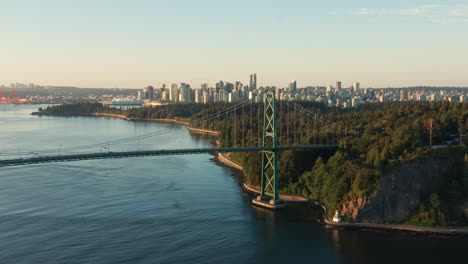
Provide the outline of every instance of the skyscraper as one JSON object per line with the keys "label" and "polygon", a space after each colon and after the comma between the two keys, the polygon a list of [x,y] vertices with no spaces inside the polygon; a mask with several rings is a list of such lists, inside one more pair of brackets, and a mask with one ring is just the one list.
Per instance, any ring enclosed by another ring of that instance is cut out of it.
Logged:
{"label": "skyscraper", "polygon": [[359,82],[355,82],[353,86],[353,88],[354,92],[358,92],[358,91],[360,88],[360,83]]}
{"label": "skyscraper", "polygon": [[[140,90],[138,92],[137,98],[141,100],[144,99],[146,99],[144,91]],[[6,99],[6,96],[2,96],[1,100],[2,99],[3,101],[5,97]]]}
{"label": "skyscraper", "polygon": [[401,89],[400,92],[400,101],[404,101],[408,100],[408,94],[407,90]]}
{"label": "skyscraper", "polygon": [[187,87],[185,83],[181,83],[180,87],[179,100],[181,102],[185,102],[187,101],[186,97],[187,93]]}
{"label": "skyscraper", "polygon": [[216,83],[216,91],[219,92],[219,90],[223,90],[225,87],[225,85],[223,81],[218,81],[220,82]]}
{"label": "skyscraper", "polygon": [[289,85],[289,87],[291,92],[295,92],[297,88],[297,81],[292,81]]}
{"label": "skyscraper", "polygon": [[154,98],[154,87],[150,85],[144,88],[145,98],[148,99],[153,100]]}
{"label": "skyscraper", "polygon": [[195,96],[194,100],[195,98],[195,103],[201,103],[202,101],[202,89],[195,89],[194,92]]}
{"label": "skyscraper", "polygon": [[210,98],[209,94],[205,91],[203,91],[202,100],[203,103],[206,104],[210,102]]}
{"label": "skyscraper", "polygon": [[161,101],[169,101],[169,90],[163,90],[165,91],[161,92]]}
{"label": "skyscraper", "polygon": [[253,90],[257,88],[257,78],[256,73],[252,74],[250,76],[250,89]]}
{"label": "skyscraper", "polygon": [[233,91],[234,89],[234,84],[229,82],[226,82],[224,86],[224,91],[225,89],[228,93]]}
{"label": "skyscraper", "polygon": [[238,81],[236,81],[235,86],[235,90],[240,91],[242,87],[242,83]]}
{"label": "skyscraper", "polygon": [[178,92],[178,85],[176,84],[171,84],[171,87],[169,91],[170,92],[169,95],[169,100],[175,102],[177,102],[179,97]]}
{"label": "skyscraper", "polygon": [[190,85],[185,83],[181,83],[180,87],[179,96],[179,101],[182,102],[189,103],[193,102],[192,97],[192,90],[190,87]]}
{"label": "skyscraper", "polygon": [[248,86],[243,86],[242,89],[242,99],[245,100],[249,100],[249,90]]}
{"label": "skyscraper", "polygon": [[336,90],[339,91],[342,89],[342,83],[338,81],[336,83]]}

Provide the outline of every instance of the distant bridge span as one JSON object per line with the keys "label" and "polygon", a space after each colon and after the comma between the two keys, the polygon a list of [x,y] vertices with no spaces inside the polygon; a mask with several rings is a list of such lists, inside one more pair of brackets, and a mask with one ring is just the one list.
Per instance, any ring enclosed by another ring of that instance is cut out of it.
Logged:
{"label": "distant bridge span", "polygon": [[166,150],[133,151],[111,152],[80,154],[75,154],[51,156],[35,157],[21,159],[16,159],[0,160],[0,167],[6,167],[27,165],[47,163],[64,162],[84,160],[110,159],[140,157],[157,156],[180,155],[200,154],[220,152],[251,152],[268,151],[299,150],[309,150],[316,149],[320,150],[329,149],[337,149],[338,145],[302,145],[300,146],[279,146],[275,149],[270,147],[265,147],[261,146],[257,147],[241,147],[233,148],[229,147],[215,148],[202,148],[188,149]]}

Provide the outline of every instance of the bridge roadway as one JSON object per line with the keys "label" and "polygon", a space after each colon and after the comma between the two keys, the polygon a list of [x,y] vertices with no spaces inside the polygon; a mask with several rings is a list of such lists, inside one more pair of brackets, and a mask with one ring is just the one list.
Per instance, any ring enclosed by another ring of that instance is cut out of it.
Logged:
{"label": "bridge roadway", "polygon": [[[199,154],[221,152],[246,152],[269,151],[273,151],[273,148],[259,147],[247,147],[231,148],[208,148],[188,149],[166,150],[133,151],[111,152],[95,153],[79,154],[75,154],[52,156],[35,157],[20,159],[16,159],[0,160],[0,167],[15,166],[46,163],[64,162],[73,161],[102,159],[125,158],[136,157],[157,156],[178,155]],[[285,150],[291,150],[332,149],[336,149],[338,145],[302,145],[300,146],[280,146],[276,149],[280,151]]]}

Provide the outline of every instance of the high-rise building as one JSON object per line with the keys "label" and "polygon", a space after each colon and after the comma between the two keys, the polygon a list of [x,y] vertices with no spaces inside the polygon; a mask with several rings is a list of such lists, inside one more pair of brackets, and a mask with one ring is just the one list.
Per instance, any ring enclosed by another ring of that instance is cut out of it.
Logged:
{"label": "high-rise building", "polygon": [[201,85],[201,89],[203,90],[207,90],[208,88],[208,83],[204,83]]}
{"label": "high-rise building", "polygon": [[210,99],[209,94],[205,91],[203,92],[202,101],[205,105],[206,104],[210,102]]}
{"label": "high-rise building", "polygon": [[276,89],[276,94],[275,92],[276,100],[279,101],[281,100],[281,95],[283,94],[283,90],[281,89]]}
{"label": "high-rise building", "polygon": [[181,83],[180,87],[179,96],[179,101],[182,102],[189,103],[193,102],[192,97],[192,90],[190,87],[190,85],[185,83]]}
{"label": "high-rise building", "polygon": [[171,84],[171,87],[169,91],[170,92],[169,95],[169,100],[173,102],[177,102],[179,97],[178,85],[176,84]]}
{"label": "high-rise building", "polygon": [[361,102],[362,101],[360,97],[356,97],[352,98],[351,106],[353,107],[357,107]]}
{"label": "high-rise building", "polygon": [[150,85],[146,87],[143,90],[145,94],[145,98],[148,99],[153,100],[154,98],[154,87]]}
{"label": "high-rise building", "polygon": [[387,99],[385,95],[383,94],[381,94],[379,98],[379,102],[383,102],[387,101]]}
{"label": "high-rise building", "polygon": [[230,83],[231,82],[226,82],[224,86],[224,91],[225,89],[228,93],[233,91],[234,89],[234,84]]}
{"label": "high-rise building", "polygon": [[257,88],[257,78],[256,73],[252,74],[250,76],[250,89],[253,90]]}
{"label": "high-rise building", "polygon": [[213,88],[209,88],[208,91],[208,97],[211,99],[215,98],[214,97],[214,93],[217,91]]}
{"label": "high-rise building", "polygon": [[228,94],[225,90],[221,89],[219,92],[219,102],[227,102],[228,100]]}
{"label": "high-rise building", "polygon": [[139,90],[138,93],[137,98],[141,100],[144,99],[146,99],[145,94],[142,90]]}
{"label": "high-rise building", "polygon": [[336,84],[336,91],[340,91],[342,88],[342,83],[339,81],[337,81]]}
{"label": "high-rise building", "polygon": [[408,92],[406,90],[402,89],[400,91],[400,101],[404,101],[408,100]]}
{"label": "high-rise building", "polygon": [[416,100],[419,101],[425,101],[427,100],[427,96],[424,92],[422,93],[418,93],[416,97]]}
{"label": "high-rise building", "polygon": [[237,91],[233,91],[229,93],[228,96],[228,101],[231,103],[240,101],[239,100],[239,93]]}
{"label": "high-rise building", "polygon": [[297,81],[293,81],[289,84],[289,88],[291,92],[295,92],[297,89]]}
{"label": "high-rise building", "polygon": [[236,92],[237,91],[241,91],[243,86],[241,82],[237,81],[236,80],[235,87]]}
{"label": "high-rise building", "polygon": [[195,89],[194,92],[195,96],[194,100],[195,98],[195,103],[201,103],[202,101],[202,90],[200,89]]}
{"label": "high-rise building", "polygon": [[224,89],[225,86],[223,81],[219,81],[216,85],[216,91],[219,92],[219,91]]}
{"label": "high-rise building", "polygon": [[249,87],[247,86],[243,86],[242,89],[242,99],[245,100],[249,100]]}
{"label": "high-rise building", "polygon": [[194,103],[195,101],[195,94],[194,89],[193,89],[189,86],[187,98],[188,98],[188,103]]}
{"label": "high-rise building", "polygon": [[187,100],[187,87],[185,83],[181,83],[180,85],[179,100],[181,102],[186,102]]}
{"label": "high-rise building", "polygon": [[253,91],[249,91],[248,95],[248,99],[251,100],[255,100],[255,93]]}
{"label": "high-rise building", "polygon": [[161,100],[164,101],[169,101],[169,92],[170,91],[166,90],[162,92],[161,93]]}
{"label": "high-rise building", "polygon": [[353,90],[354,92],[358,92],[360,88],[360,83],[359,82],[355,82],[353,86]]}

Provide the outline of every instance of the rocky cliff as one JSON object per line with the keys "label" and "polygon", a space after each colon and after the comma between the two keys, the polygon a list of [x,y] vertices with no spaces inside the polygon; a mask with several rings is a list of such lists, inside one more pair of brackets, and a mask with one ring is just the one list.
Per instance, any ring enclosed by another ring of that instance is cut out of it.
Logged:
{"label": "rocky cliff", "polygon": [[433,151],[419,158],[409,161],[394,169],[384,174],[379,185],[373,193],[368,197],[357,197],[343,204],[341,214],[350,217],[357,222],[370,222],[377,223],[400,222],[406,220],[417,211],[419,206],[430,194],[439,190],[447,179],[452,177],[456,174],[463,173],[463,153],[459,151]]}

